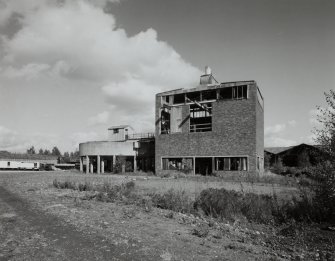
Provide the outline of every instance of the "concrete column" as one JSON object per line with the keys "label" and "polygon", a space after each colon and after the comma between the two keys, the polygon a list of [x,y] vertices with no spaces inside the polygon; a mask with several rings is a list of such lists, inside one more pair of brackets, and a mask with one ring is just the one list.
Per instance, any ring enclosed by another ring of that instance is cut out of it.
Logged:
{"label": "concrete column", "polygon": [[80,157],[80,172],[83,172],[83,159],[84,158]]}
{"label": "concrete column", "polygon": [[137,165],[136,158],[136,154],[134,157],[134,172],[138,171],[137,170]]}
{"label": "concrete column", "polygon": [[104,171],[104,161],[102,159],[101,164],[101,172],[103,175]]}
{"label": "concrete column", "polygon": [[100,174],[100,155],[97,155],[97,174]]}
{"label": "concrete column", "polygon": [[90,167],[89,156],[86,156],[86,174],[88,174],[90,169]]}
{"label": "concrete column", "polygon": [[93,165],[94,164],[90,163],[90,173],[93,173]]}
{"label": "concrete column", "polygon": [[116,155],[113,155],[113,163],[112,161],[113,171],[112,169],[113,173],[115,171],[114,167],[115,169],[116,159]]}

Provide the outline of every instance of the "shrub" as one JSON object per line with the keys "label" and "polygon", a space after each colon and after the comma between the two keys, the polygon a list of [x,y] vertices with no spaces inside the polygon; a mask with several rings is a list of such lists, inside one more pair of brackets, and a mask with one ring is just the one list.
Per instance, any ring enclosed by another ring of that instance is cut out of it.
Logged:
{"label": "shrub", "polygon": [[172,210],[178,212],[185,213],[189,213],[193,212],[193,202],[183,189],[183,191],[178,191],[171,189],[170,190],[163,194],[152,194],[150,195],[152,199],[154,206],[158,207],[159,208]]}
{"label": "shrub", "polygon": [[78,190],[81,191],[89,191],[93,190],[93,185],[89,182],[85,181],[85,182],[84,184],[80,183],[78,185]]}
{"label": "shrub", "polygon": [[75,182],[69,181],[68,180],[63,182],[61,182],[56,179],[53,182],[53,186],[60,189],[73,189],[73,190],[77,189]]}
{"label": "shrub", "polygon": [[272,197],[264,195],[258,195],[251,193],[244,194],[239,192],[232,191],[228,191],[224,189],[216,189],[210,188],[202,191],[199,197],[195,203],[195,207],[202,210],[207,215],[214,216],[212,217],[233,220],[239,218],[244,217],[250,221],[254,221],[262,223],[268,223],[273,221],[273,217],[272,212],[275,208],[274,207],[274,201]]}

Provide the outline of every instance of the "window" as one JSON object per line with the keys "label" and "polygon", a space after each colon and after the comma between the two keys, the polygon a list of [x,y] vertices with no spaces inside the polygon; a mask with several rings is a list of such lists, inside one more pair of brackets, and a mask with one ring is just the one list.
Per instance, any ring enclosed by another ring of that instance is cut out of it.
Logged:
{"label": "window", "polygon": [[191,104],[190,107],[190,132],[203,132],[212,131],[212,105],[211,103],[207,103],[205,104],[201,104],[201,107],[197,104]]}
{"label": "window", "polygon": [[193,168],[193,159],[191,158],[162,158],[162,169],[165,170],[176,170],[180,171],[187,172],[187,173],[192,172]]}
{"label": "window", "polygon": [[216,100],[217,98],[217,94],[216,90],[206,90],[208,91],[203,91],[202,94],[202,99],[203,101],[208,100]]}
{"label": "window", "polygon": [[228,87],[220,89],[219,95],[220,97],[220,99],[232,99],[233,96],[232,91],[233,93],[232,88],[233,87]]}
{"label": "window", "polygon": [[[201,101],[201,92],[189,92],[191,93],[186,93],[186,97],[192,101]],[[187,100],[186,100],[187,102],[189,101]]]}
{"label": "window", "polygon": [[113,133],[115,134],[119,133],[119,129],[113,129]]}
{"label": "window", "polygon": [[170,132],[170,113],[168,109],[166,108],[164,108],[161,112],[161,134],[169,134]]}
{"label": "window", "polygon": [[220,89],[219,95],[220,99],[247,99],[248,97],[248,86],[246,85],[240,85],[242,86],[227,87]]}
{"label": "window", "polygon": [[219,157],[215,158],[215,170],[218,171],[247,171],[247,157]]}
{"label": "window", "polygon": [[176,104],[185,103],[185,95],[183,92],[182,94],[178,94],[174,95],[174,99],[173,103]]}
{"label": "window", "polygon": [[169,96],[165,96],[165,99],[166,103],[169,103]]}
{"label": "window", "polygon": [[10,162],[7,162],[7,166],[10,167]]}
{"label": "window", "polygon": [[237,86],[233,87],[233,99],[247,99],[248,94],[247,93],[247,89],[248,91],[247,85],[242,85],[244,86]]}

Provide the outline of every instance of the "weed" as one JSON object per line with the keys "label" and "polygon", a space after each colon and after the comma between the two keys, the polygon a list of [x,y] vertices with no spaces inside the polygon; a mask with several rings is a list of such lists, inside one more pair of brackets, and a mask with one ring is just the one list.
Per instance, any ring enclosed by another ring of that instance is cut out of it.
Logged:
{"label": "weed", "polygon": [[89,182],[85,181],[85,182],[84,184],[80,183],[78,185],[78,190],[81,191],[89,191],[93,190],[93,185]]}
{"label": "weed", "polygon": [[61,182],[56,179],[53,182],[53,186],[60,189],[73,189],[73,190],[77,189],[75,182],[67,180],[63,182]]}
{"label": "weed", "polygon": [[194,229],[193,227],[192,234],[193,235],[195,235],[202,238],[205,237],[207,237],[209,233],[209,229],[207,225],[203,224],[198,224]]}
{"label": "weed", "polygon": [[244,194],[238,192],[232,191],[228,191],[224,189],[215,189],[211,188],[202,191],[199,197],[195,203],[195,207],[203,210],[205,214],[218,218],[233,220],[240,217],[245,217],[250,221],[254,221],[262,223],[270,223],[273,219],[272,213],[273,205],[273,199],[269,196],[261,195],[257,195],[252,193],[248,193]]}
{"label": "weed", "polygon": [[171,189],[170,190],[163,194],[164,195],[158,194],[152,194],[150,195],[152,199],[154,205],[159,208],[172,210],[173,211],[184,213],[189,213],[193,212],[193,202],[184,190],[182,191],[178,191]]}

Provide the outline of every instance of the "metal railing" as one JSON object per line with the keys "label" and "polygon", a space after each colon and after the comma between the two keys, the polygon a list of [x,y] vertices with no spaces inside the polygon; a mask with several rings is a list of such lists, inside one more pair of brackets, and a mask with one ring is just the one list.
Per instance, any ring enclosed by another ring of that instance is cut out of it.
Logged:
{"label": "metal railing", "polygon": [[154,138],[154,133],[133,133],[135,134],[130,134],[126,135],[126,139],[129,140],[145,139],[148,138]]}
{"label": "metal railing", "polygon": [[212,131],[212,124],[210,123],[207,123],[203,124],[194,124],[190,125],[190,132],[203,132]]}

